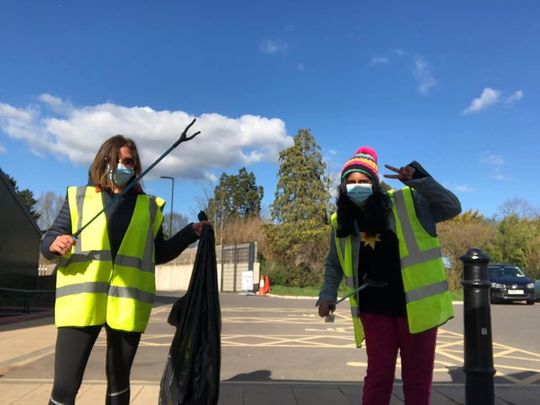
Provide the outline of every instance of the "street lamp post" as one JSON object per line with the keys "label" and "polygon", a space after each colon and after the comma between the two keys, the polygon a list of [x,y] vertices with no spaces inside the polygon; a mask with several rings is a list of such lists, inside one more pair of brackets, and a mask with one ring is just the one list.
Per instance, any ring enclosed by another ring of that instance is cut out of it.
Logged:
{"label": "street lamp post", "polygon": [[171,209],[169,223],[169,238],[172,237],[172,224],[173,210],[174,190],[174,178],[169,176],[161,176],[159,177],[163,179],[167,179],[171,180],[172,184],[171,201]]}

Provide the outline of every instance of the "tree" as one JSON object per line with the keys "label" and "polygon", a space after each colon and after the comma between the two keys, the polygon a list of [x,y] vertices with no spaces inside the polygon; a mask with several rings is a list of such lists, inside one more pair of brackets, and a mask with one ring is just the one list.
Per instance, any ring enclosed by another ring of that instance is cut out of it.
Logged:
{"label": "tree", "polygon": [[539,263],[532,260],[540,255],[540,248],[538,245],[540,238],[540,221],[537,219],[519,218],[517,215],[513,214],[505,217],[498,223],[497,228],[496,239],[493,250],[489,252],[493,262],[498,262],[515,263],[528,273],[536,275],[538,274]]}
{"label": "tree", "polygon": [[448,266],[447,270],[450,290],[454,291],[461,288],[463,264],[460,259],[469,249],[474,247],[483,249],[488,255],[495,240],[495,226],[476,211],[469,210],[447,221],[445,221],[437,225],[437,229],[441,245],[442,254],[447,260]]}
{"label": "tree", "polygon": [[52,192],[53,191],[49,191],[44,193],[38,198],[38,202],[37,206],[39,211],[39,220],[37,221],[38,225],[42,230],[49,229],[59,213],[64,202],[65,198]]}
{"label": "tree", "polygon": [[36,221],[39,219],[40,215],[37,211],[36,208],[37,201],[34,197],[33,192],[28,189],[19,190],[15,179],[8,174],[4,172],[8,180],[11,184],[15,192],[18,196],[23,204],[26,208],[33,219]]}
{"label": "tree", "polygon": [[215,187],[212,197],[208,201],[207,213],[216,227],[219,234],[217,240],[223,243],[223,231],[228,221],[232,220],[245,219],[253,217],[260,218],[261,206],[261,202],[264,194],[264,190],[262,186],[257,186],[255,175],[251,172],[248,173],[245,168],[241,168],[237,175],[228,175],[224,172],[220,177],[219,182]]}
{"label": "tree", "polygon": [[213,197],[209,200],[209,212],[215,212],[217,221],[221,221],[221,216],[226,217],[233,217],[247,218],[253,216],[259,216],[261,209],[261,203],[264,193],[263,186],[256,186],[256,180],[255,176],[251,171],[249,174],[245,168],[240,168],[238,175],[229,175],[222,173],[218,184],[215,188]]}
{"label": "tree", "polygon": [[271,206],[272,223],[264,227],[268,246],[274,259],[285,272],[284,277],[281,281],[294,286],[301,286],[308,285],[321,280],[322,269],[328,241],[328,216],[327,209],[330,197],[329,188],[330,180],[326,172],[326,165],[322,159],[319,146],[314,138],[307,129],[300,129],[294,139],[294,144],[280,153],[280,165],[274,201]]}
{"label": "tree", "polygon": [[497,222],[496,239],[493,249],[489,252],[492,262],[501,262],[514,263],[521,267],[529,276],[537,278],[540,274],[540,263],[537,261],[540,256],[540,212],[525,200],[519,199],[512,199],[506,201],[501,208],[502,219]]}
{"label": "tree", "polygon": [[164,219],[162,224],[164,235],[170,237],[183,228],[190,222],[187,217],[181,214],[174,212],[172,214],[172,232],[169,230],[171,214],[169,211],[168,213],[164,214]]}
{"label": "tree", "polygon": [[531,205],[528,201],[518,198],[506,200],[503,204],[499,209],[503,217],[514,216],[521,218],[534,218],[540,216],[540,210]]}
{"label": "tree", "polygon": [[267,257],[267,248],[265,235],[262,229],[264,222],[261,218],[255,217],[251,217],[249,218],[238,218],[228,221],[224,228],[223,237],[223,242],[225,245],[240,244],[250,242],[257,242],[257,251],[260,256]]}

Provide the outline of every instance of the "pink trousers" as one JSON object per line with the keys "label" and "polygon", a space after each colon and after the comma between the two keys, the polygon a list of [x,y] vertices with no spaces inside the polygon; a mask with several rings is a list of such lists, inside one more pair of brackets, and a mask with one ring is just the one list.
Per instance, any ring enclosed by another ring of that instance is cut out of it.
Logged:
{"label": "pink trousers", "polygon": [[436,342],[437,332],[436,328],[415,335],[409,333],[407,319],[403,318],[363,313],[360,317],[365,334],[368,362],[367,373],[364,380],[363,405],[386,405],[390,403],[393,386],[397,355],[399,349],[401,359],[403,390],[406,405],[429,405],[430,401]]}

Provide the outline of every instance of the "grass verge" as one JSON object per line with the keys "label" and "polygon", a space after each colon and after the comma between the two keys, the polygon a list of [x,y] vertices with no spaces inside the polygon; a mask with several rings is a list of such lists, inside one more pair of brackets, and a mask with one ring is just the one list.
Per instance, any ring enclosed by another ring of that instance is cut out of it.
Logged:
{"label": "grass verge", "polygon": [[[278,285],[271,285],[271,289],[270,293],[278,295],[287,296],[299,296],[314,297],[318,297],[319,293],[320,287],[316,286],[297,287],[293,287]],[[453,292],[451,292],[452,298],[455,301],[463,301],[463,291],[464,290],[460,289]],[[343,296],[346,292],[345,286],[343,284],[339,287],[338,296]]]}

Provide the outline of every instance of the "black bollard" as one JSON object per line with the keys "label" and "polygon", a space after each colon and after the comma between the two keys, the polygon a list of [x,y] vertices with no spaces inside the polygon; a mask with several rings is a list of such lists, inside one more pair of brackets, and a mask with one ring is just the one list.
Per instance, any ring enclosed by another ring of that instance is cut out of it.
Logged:
{"label": "black bollard", "polygon": [[464,265],[463,279],[462,283],[464,290],[464,348],[465,398],[465,405],[494,405],[494,377],[492,338],[490,310],[490,285],[487,267],[490,258],[479,249],[473,248],[460,258]]}

